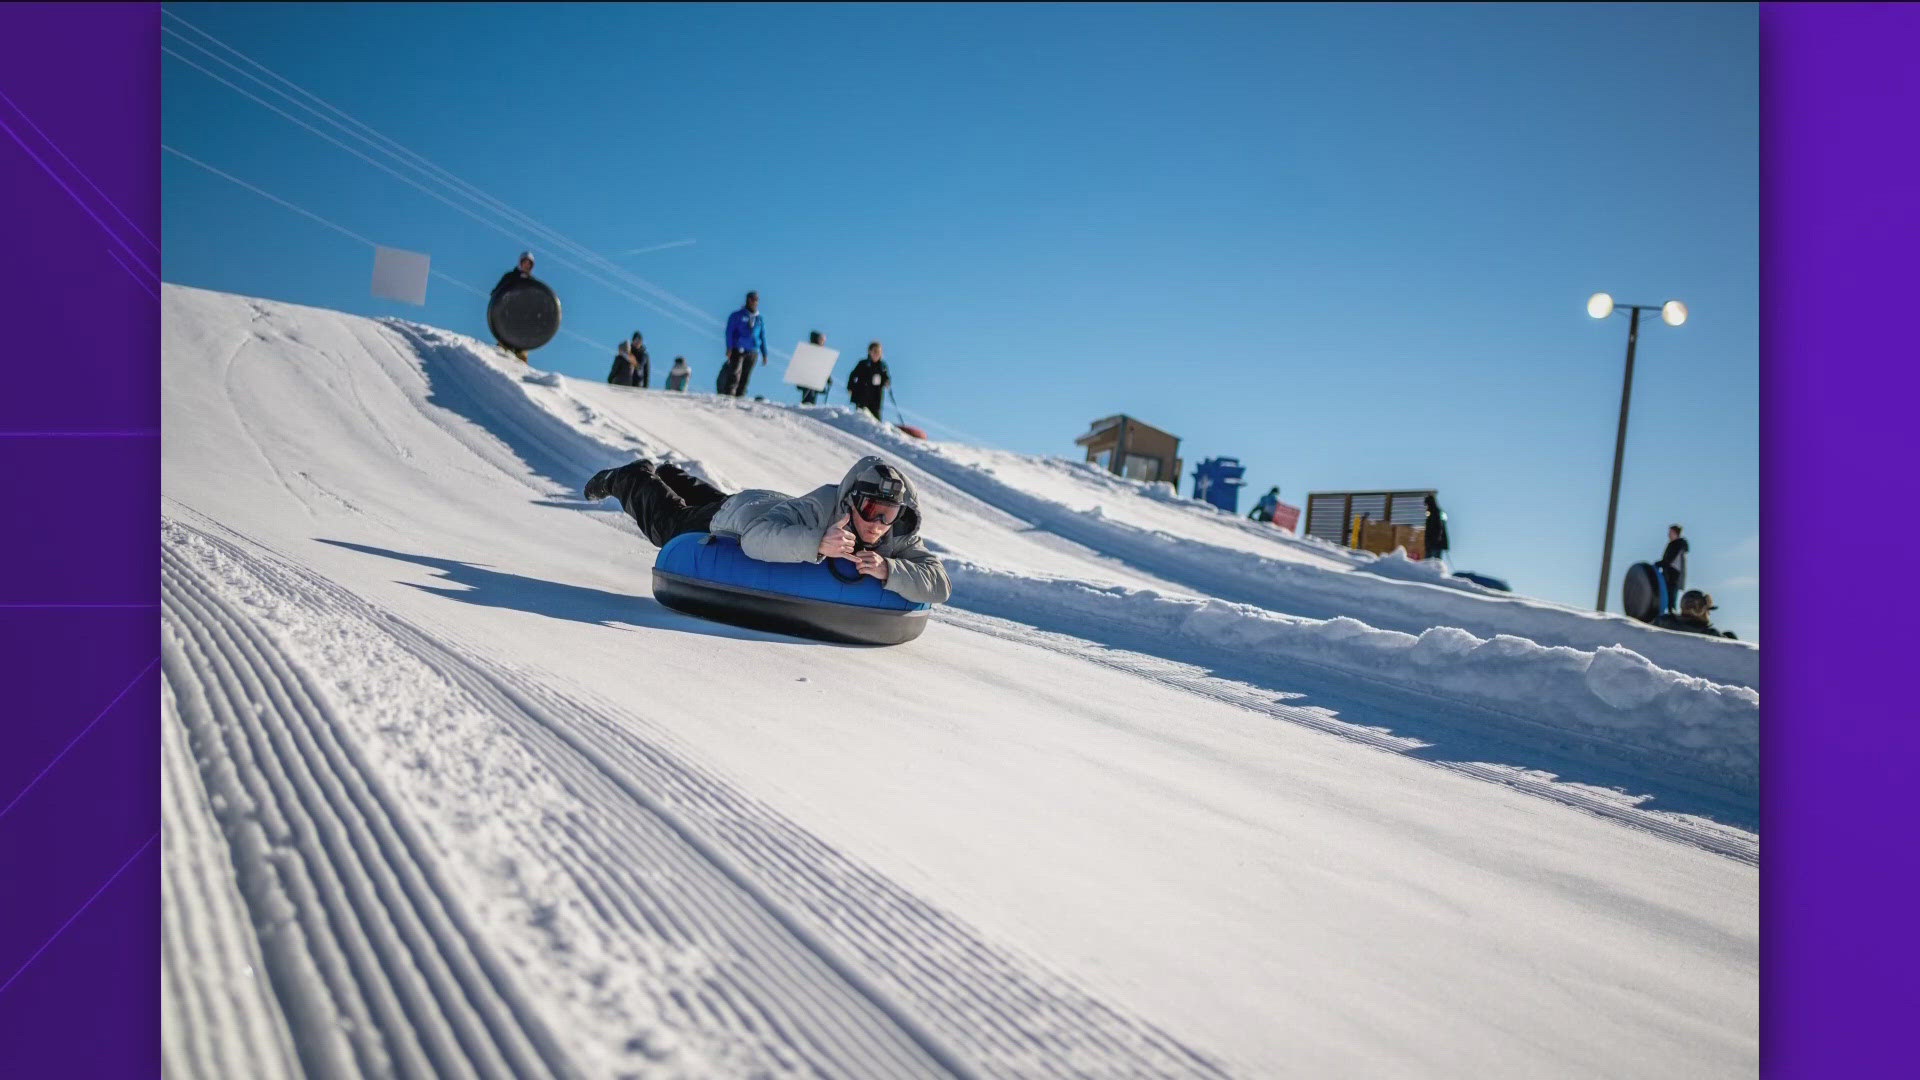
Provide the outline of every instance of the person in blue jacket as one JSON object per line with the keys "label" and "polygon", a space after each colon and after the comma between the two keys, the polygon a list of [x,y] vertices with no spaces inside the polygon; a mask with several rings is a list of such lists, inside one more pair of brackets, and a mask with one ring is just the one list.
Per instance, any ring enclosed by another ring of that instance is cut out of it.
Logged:
{"label": "person in blue jacket", "polygon": [[765,364],[767,355],[764,322],[758,310],[759,303],[757,292],[746,293],[744,306],[730,315],[726,329],[727,361],[721,372],[718,388],[720,394],[744,397],[754,366]]}
{"label": "person in blue jacket", "polygon": [[1255,507],[1248,516],[1252,520],[1268,523],[1272,523],[1280,502],[1280,493],[1277,484],[1258,500]]}

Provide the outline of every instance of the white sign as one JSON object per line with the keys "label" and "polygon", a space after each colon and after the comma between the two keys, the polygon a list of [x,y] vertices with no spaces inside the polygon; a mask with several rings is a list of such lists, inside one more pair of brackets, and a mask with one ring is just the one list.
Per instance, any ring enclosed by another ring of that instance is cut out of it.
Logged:
{"label": "white sign", "polygon": [[430,268],[430,258],[428,254],[376,246],[372,286],[372,294],[377,297],[424,306]]}
{"label": "white sign", "polygon": [[787,384],[808,389],[825,390],[830,385],[833,367],[839,355],[839,351],[803,342],[795,346],[789,363],[783,376],[783,381]]}

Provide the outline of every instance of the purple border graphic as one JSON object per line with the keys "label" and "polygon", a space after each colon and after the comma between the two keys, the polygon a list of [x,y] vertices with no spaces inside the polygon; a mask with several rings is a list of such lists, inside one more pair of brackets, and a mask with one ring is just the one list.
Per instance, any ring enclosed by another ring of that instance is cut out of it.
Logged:
{"label": "purple border graphic", "polygon": [[4,657],[6,708],[0,712],[0,1077],[152,1077],[160,1073],[158,656],[159,332],[159,7],[152,5],[0,5],[0,206],[6,209],[6,392],[0,395],[0,497],[9,511],[0,539],[0,657]]}
{"label": "purple border graphic", "polygon": [[[1884,1077],[1915,1074],[1915,1054],[1904,1035],[1920,1011],[1920,978],[1915,975],[1920,856],[1911,832],[1920,737],[1912,695],[1890,692],[1892,679],[1908,675],[1913,628],[1904,544],[1915,516],[1899,496],[1920,442],[1912,412],[1920,394],[1912,320],[1920,245],[1920,63],[1920,5],[1769,5],[1762,10],[1762,270],[1763,574],[1769,632],[1763,678],[1762,1066],[1767,1077]],[[1845,561],[1858,557],[1877,587],[1853,589]]]}
{"label": "purple border graphic", "polygon": [[[42,313],[42,321],[11,319],[7,393],[0,398],[0,483],[10,512],[0,582],[0,654],[6,657],[7,703],[0,748],[0,1076],[149,1077],[159,1073],[158,856],[158,572],[154,514],[159,490],[158,249],[158,6],[13,5],[0,9],[0,203],[8,211],[9,310]],[[1892,597],[1848,585],[1848,566],[1900,547],[1909,534],[1871,508],[1900,502],[1899,474],[1914,454],[1915,336],[1907,327],[1920,248],[1920,152],[1913,118],[1920,113],[1920,7],[1766,5],[1762,10],[1765,563],[1768,614],[1762,1072],[1769,1077],[1892,1076],[1911,1066],[1901,1034],[1920,1009],[1920,980],[1913,977],[1920,856],[1908,833],[1920,740],[1912,706],[1870,682],[1901,671],[1913,616]],[[1813,501],[1860,508],[1867,518],[1809,529]],[[1882,574],[1906,577],[1897,554]]]}

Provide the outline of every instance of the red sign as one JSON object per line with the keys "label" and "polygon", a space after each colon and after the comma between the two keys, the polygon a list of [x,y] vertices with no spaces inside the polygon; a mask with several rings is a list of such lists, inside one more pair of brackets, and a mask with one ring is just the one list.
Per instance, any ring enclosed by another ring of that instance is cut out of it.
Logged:
{"label": "red sign", "polygon": [[1277,509],[1272,520],[1275,525],[1290,531],[1296,531],[1301,511],[1299,507],[1289,505],[1282,502],[1277,505]]}

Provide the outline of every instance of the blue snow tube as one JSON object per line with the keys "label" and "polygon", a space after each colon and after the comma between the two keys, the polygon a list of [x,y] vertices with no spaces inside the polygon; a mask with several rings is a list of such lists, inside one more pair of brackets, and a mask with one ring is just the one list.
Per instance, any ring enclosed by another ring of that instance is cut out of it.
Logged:
{"label": "blue snow tube", "polygon": [[834,558],[817,563],[770,563],[748,557],[734,538],[706,533],[688,533],[672,538],[657,556],[653,574],[653,593],[660,602],[677,611],[730,624],[841,643],[880,645],[897,644],[917,638],[925,627],[931,605],[912,602],[884,588],[878,580],[858,574],[851,562]]}

